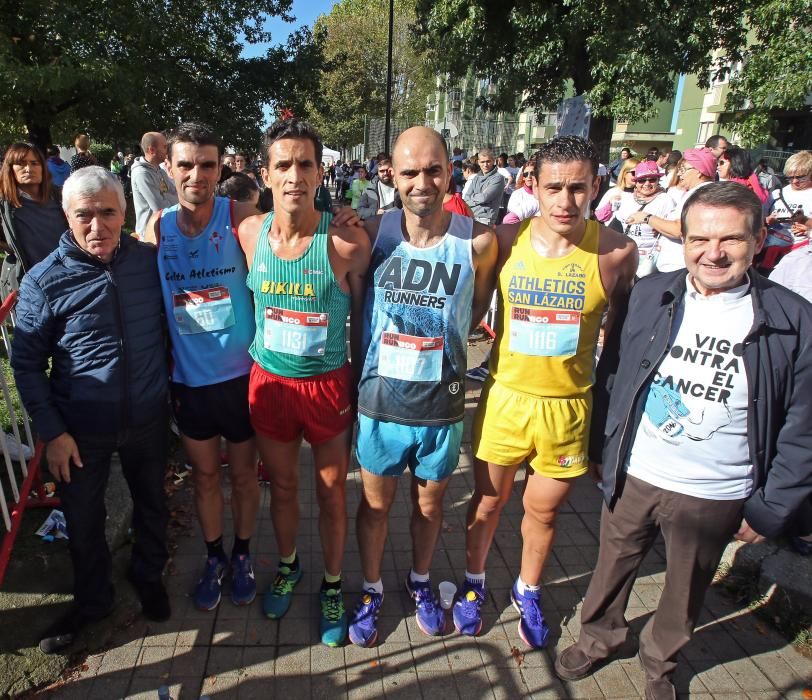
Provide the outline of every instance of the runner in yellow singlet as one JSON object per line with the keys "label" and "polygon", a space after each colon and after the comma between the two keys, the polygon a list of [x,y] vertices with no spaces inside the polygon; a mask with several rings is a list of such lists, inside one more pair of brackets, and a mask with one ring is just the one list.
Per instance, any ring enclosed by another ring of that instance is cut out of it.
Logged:
{"label": "runner in yellow singlet", "polygon": [[540,206],[539,216],[519,224],[499,227],[497,340],[490,362],[490,377],[483,390],[474,424],[475,486],[467,518],[467,568],[461,594],[454,608],[454,625],[462,634],[477,635],[482,627],[480,608],[485,596],[485,564],[502,509],[511,494],[516,472],[525,459],[528,463],[522,527],[523,549],[520,575],[512,588],[511,599],[520,614],[519,634],[530,647],[543,647],[549,631],[542,615],[540,601],[541,571],[552,546],[556,513],[566,498],[574,478],[588,471],[587,449],[595,352],[603,314],[607,310],[607,332],[619,310],[625,306],[637,264],[637,249],[630,239],[584,217],[599,188],[597,155],[591,143],[578,137],[559,137],[544,145],[536,155],[536,191]]}

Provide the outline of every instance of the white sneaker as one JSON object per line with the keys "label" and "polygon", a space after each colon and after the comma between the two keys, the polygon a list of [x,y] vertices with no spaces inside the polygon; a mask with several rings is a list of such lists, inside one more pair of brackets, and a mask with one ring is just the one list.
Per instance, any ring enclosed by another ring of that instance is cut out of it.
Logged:
{"label": "white sneaker", "polygon": [[29,459],[33,456],[33,450],[28,445],[24,444],[20,445],[16,438],[13,434],[6,433],[4,437],[10,458],[13,460],[19,460],[22,452],[23,459],[27,461]]}

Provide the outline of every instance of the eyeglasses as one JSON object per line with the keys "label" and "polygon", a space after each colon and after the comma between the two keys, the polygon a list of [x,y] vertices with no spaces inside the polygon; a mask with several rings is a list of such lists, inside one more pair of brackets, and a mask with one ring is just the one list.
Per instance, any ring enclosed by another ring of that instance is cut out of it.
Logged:
{"label": "eyeglasses", "polygon": [[659,178],[651,177],[642,178],[638,177],[637,179],[636,177],[636,183],[643,184],[648,183],[650,184],[659,182]]}
{"label": "eyeglasses", "polygon": [[802,182],[806,181],[810,177],[807,175],[788,175],[790,176],[786,176],[786,179],[791,182],[793,181]]}
{"label": "eyeglasses", "polygon": [[528,178],[533,176],[533,171],[526,171],[522,173],[522,175],[524,178]]}

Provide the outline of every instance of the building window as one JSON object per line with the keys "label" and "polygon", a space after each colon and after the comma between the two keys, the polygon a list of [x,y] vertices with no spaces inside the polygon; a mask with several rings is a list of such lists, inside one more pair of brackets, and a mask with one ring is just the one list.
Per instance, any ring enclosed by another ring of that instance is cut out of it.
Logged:
{"label": "building window", "polygon": [[717,125],[712,121],[707,122],[700,122],[699,129],[696,141],[697,145],[704,145],[708,138],[713,135],[714,127]]}

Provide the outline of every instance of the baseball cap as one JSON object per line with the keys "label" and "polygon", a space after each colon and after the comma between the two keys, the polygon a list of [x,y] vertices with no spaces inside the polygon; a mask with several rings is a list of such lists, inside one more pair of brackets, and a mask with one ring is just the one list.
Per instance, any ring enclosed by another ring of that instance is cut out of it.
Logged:
{"label": "baseball cap", "polygon": [[633,173],[636,178],[648,176],[655,176],[659,177],[661,174],[655,161],[641,161],[634,169]]}

